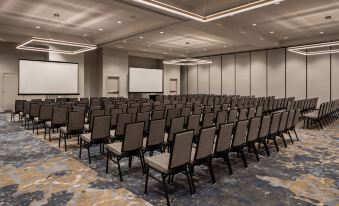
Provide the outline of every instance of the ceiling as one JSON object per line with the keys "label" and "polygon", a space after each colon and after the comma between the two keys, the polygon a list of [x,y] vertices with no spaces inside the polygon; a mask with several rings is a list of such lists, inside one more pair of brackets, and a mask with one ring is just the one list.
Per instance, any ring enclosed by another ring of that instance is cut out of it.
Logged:
{"label": "ceiling", "polygon": [[[193,56],[199,56],[253,50],[336,40],[339,40],[339,0],[286,0],[278,5],[272,5],[210,22],[202,23],[139,4],[131,0],[4,0],[0,1],[0,41],[6,41],[21,42],[28,38],[33,36],[75,41],[86,43],[93,43],[99,46],[148,53],[160,54],[166,57]],[[165,3],[200,14],[206,14],[239,5],[250,0],[160,0]],[[60,18],[53,18],[54,13],[60,14]],[[329,15],[331,19],[324,19]]]}

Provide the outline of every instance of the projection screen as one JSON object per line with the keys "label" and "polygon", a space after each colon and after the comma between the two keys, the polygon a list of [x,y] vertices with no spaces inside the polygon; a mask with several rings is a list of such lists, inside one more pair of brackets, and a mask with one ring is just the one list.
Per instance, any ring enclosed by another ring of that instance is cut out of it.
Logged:
{"label": "projection screen", "polygon": [[35,94],[44,95],[53,94],[74,95],[79,94],[78,81],[78,63],[60,62],[47,61],[25,60],[19,60],[19,95],[31,95]]}
{"label": "projection screen", "polygon": [[140,92],[149,93],[162,93],[163,91],[163,70],[161,69],[157,69],[137,68],[132,68],[132,66],[129,70],[129,92],[135,92],[142,93]]}

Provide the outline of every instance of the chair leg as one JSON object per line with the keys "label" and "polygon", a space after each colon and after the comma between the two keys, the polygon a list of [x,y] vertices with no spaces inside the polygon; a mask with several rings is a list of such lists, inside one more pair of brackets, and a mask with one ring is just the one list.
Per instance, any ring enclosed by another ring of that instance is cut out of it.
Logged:
{"label": "chair leg", "polygon": [[299,141],[298,135],[297,134],[295,128],[293,129],[295,130],[293,130],[295,134],[298,141]]}
{"label": "chair leg", "polygon": [[51,143],[51,128],[48,129],[49,133],[49,140]]}
{"label": "chair leg", "polygon": [[66,139],[68,138],[68,135],[64,135],[64,143],[65,151],[67,151]]}
{"label": "chair leg", "polygon": [[144,194],[147,194],[148,178],[149,176],[149,168],[146,164],[145,168],[146,166],[146,178],[145,183]]}
{"label": "chair leg", "polygon": [[211,178],[213,184],[217,183],[216,182],[213,169],[212,164],[212,159],[208,160],[208,164],[207,162],[209,170]]}
{"label": "chair leg", "polygon": [[194,167],[193,166],[189,166],[189,173],[191,180],[193,192],[195,195],[196,191],[194,183],[193,175],[194,171]]}
{"label": "chair leg", "polygon": [[48,127],[44,126],[44,139],[46,139],[47,128]]}
{"label": "chair leg", "polygon": [[109,151],[107,148],[107,154],[106,167],[106,175],[108,173],[109,159]]}
{"label": "chair leg", "polygon": [[283,141],[285,148],[287,148],[287,145],[284,137],[282,133],[281,136],[281,137]]}
{"label": "chair leg", "polygon": [[227,153],[224,158],[225,161],[227,165],[228,169],[230,175],[234,174],[233,173],[230,161],[228,155],[228,153]]}
{"label": "chair leg", "polygon": [[132,156],[129,156],[129,168],[131,168],[132,162]]}
{"label": "chair leg", "polygon": [[61,145],[61,133],[60,131],[59,138],[59,148]]}
{"label": "chair leg", "polygon": [[142,169],[143,174],[145,174],[145,167],[144,156],[141,150],[140,153],[140,158]]}
{"label": "chair leg", "polygon": [[267,145],[265,140],[263,141],[264,145],[267,155],[268,156],[270,156],[270,153]]}
{"label": "chair leg", "polygon": [[259,161],[259,157],[256,149],[255,143],[253,143],[253,148],[256,158],[257,161]]}
{"label": "chair leg", "polygon": [[289,131],[287,131],[287,132],[292,143],[293,145],[294,143],[294,142],[291,135]]}
{"label": "chair leg", "polygon": [[170,206],[169,198],[167,188],[166,181],[166,177],[163,173],[162,175],[162,181],[164,186],[165,194],[167,202],[167,206]]}
{"label": "chair leg", "polygon": [[87,144],[87,148],[88,154],[89,164],[91,164],[90,150],[90,146],[91,145]]}
{"label": "chair leg", "polygon": [[82,146],[82,140],[80,140],[80,147],[79,154],[79,158],[81,158]]}
{"label": "chair leg", "polygon": [[39,133],[38,128],[39,130],[39,124],[36,125],[37,136]]}
{"label": "chair leg", "polygon": [[242,148],[240,152],[242,160],[245,168],[247,168],[247,163],[245,155],[243,150]]}
{"label": "chair leg", "polygon": [[122,182],[123,181],[122,176],[122,174],[120,164],[120,159],[121,158],[117,157],[117,161],[119,173],[120,181]]}

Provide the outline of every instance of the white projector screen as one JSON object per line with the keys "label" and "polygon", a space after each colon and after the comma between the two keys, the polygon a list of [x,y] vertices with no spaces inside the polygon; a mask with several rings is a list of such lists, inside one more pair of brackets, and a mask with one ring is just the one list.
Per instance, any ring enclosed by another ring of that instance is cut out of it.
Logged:
{"label": "white projector screen", "polygon": [[78,85],[78,63],[59,62],[47,61],[23,60],[19,60],[19,94],[23,95],[42,94],[60,94],[70,94],[74,95],[79,94]]}
{"label": "white projector screen", "polygon": [[134,92],[155,93],[162,93],[163,91],[163,70],[159,69],[134,68],[130,68],[129,71],[129,92]]}

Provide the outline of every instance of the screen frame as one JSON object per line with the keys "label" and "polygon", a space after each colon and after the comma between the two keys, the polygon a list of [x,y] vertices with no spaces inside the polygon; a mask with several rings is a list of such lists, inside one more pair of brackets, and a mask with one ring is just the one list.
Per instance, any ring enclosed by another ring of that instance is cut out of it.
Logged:
{"label": "screen frame", "polygon": [[[79,63],[73,62],[54,61],[45,60],[41,60],[23,59],[18,59],[18,95],[80,95],[79,88]],[[20,61],[31,61],[46,62],[61,63],[72,64],[76,64],[77,66],[77,79],[78,77],[77,84],[77,92],[75,93],[21,93],[20,90]]]}
{"label": "screen frame", "polygon": [[[129,67],[128,72],[128,93],[144,93],[153,94],[151,93],[159,94],[164,93],[164,69],[152,68],[147,68],[133,67]],[[161,70],[162,72],[162,91],[160,92],[131,92],[130,89],[130,72],[131,68],[142,69],[158,70]]]}

